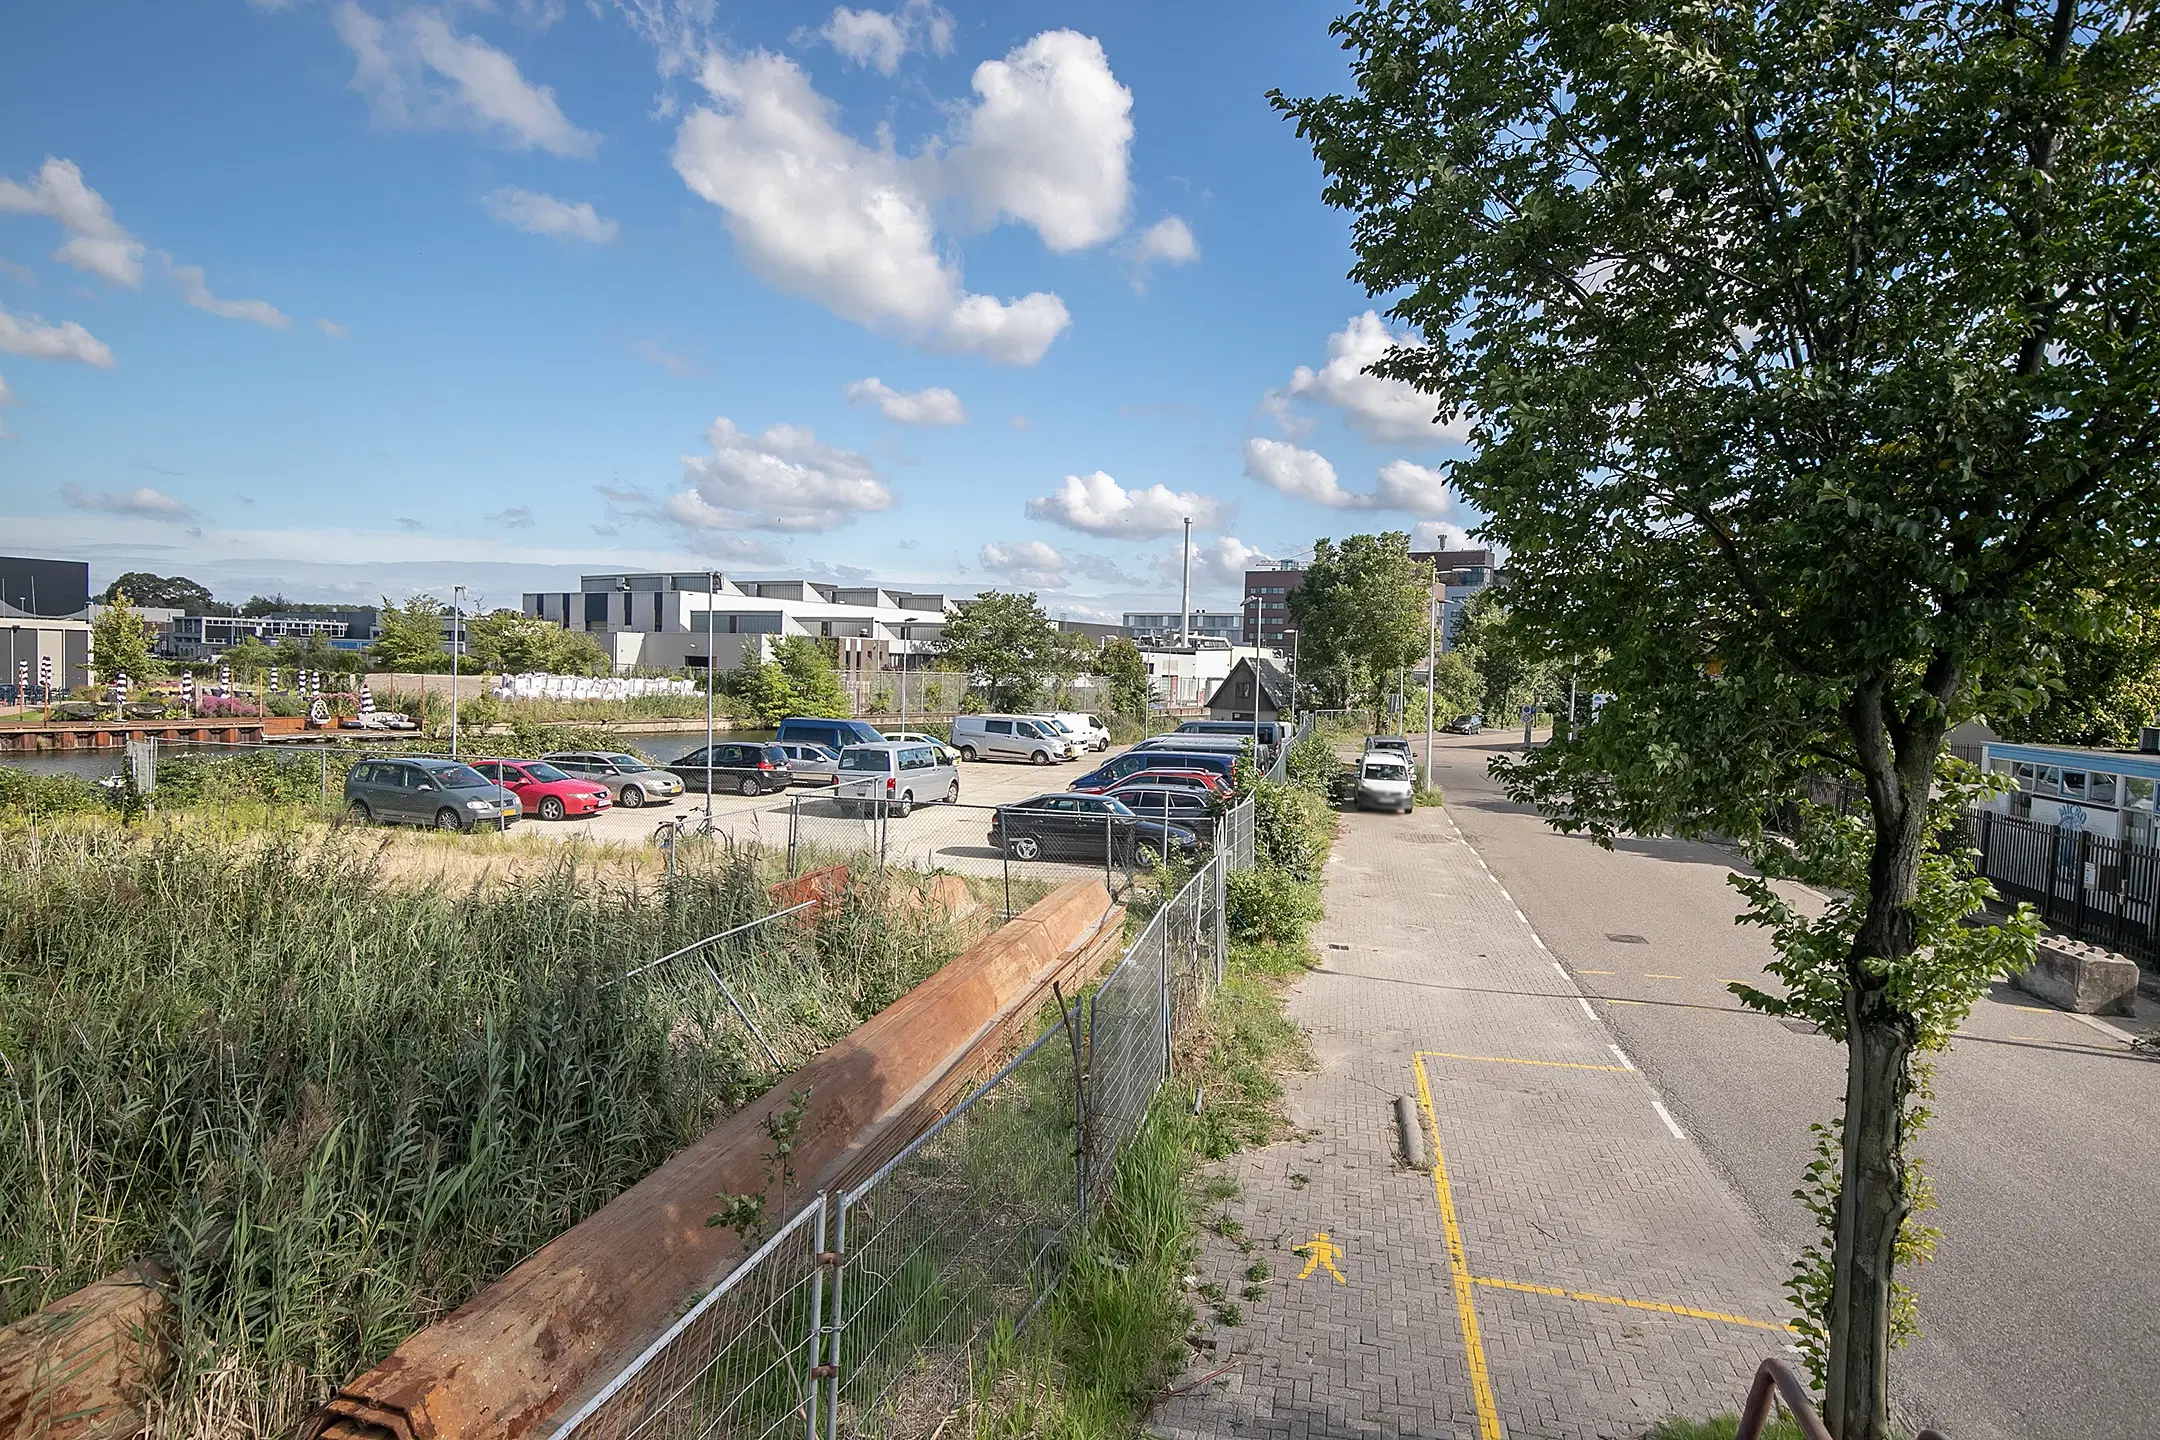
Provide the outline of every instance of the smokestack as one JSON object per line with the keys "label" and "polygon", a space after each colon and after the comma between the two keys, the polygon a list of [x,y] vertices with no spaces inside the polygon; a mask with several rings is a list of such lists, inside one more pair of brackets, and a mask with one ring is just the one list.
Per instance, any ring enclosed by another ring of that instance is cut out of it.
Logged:
{"label": "smokestack", "polygon": [[1189,648],[1192,642],[1190,594],[1191,541],[1192,520],[1189,515],[1184,518],[1183,578],[1181,592],[1181,628],[1182,644]]}

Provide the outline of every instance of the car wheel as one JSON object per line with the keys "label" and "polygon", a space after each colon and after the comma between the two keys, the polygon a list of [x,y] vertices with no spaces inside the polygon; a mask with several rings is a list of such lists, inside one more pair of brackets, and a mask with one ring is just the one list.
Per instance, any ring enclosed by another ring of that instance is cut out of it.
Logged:
{"label": "car wheel", "polygon": [[363,800],[353,800],[347,807],[346,818],[349,822],[361,824],[371,823],[373,819],[370,807]]}
{"label": "car wheel", "polygon": [[1031,835],[1016,835],[1009,839],[1007,847],[1012,857],[1024,861],[1033,861],[1041,856],[1041,845],[1038,837]]}
{"label": "car wheel", "polygon": [[1163,856],[1162,850],[1152,841],[1139,841],[1131,847],[1132,860],[1139,867],[1153,869],[1161,863]]}
{"label": "car wheel", "polygon": [[907,819],[912,813],[914,803],[911,792],[904,792],[892,807],[892,813],[896,818]]}
{"label": "car wheel", "polygon": [[559,797],[549,796],[543,798],[538,807],[538,818],[549,821],[559,821],[565,818],[566,810],[563,802]]}
{"label": "car wheel", "polygon": [[959,752],[960,756],[963,761],[971,763],[977,759],[977,754],[972,746],[961,746]]}
{"label": "car wheel", "polygon": [[1050,758],[1046,751],[1038,750],[1031,755],[1031,763],[1040,766],[1050,764]]}
{"label": "car wheel", "polygon": [[745,776],[739,780],[738,790],[741,795],[748,796],[754,796],[760,793],[761,788],[755,777]]}
{"label": "car wheel", "polygon": [[455,809],[444,807],[438,811],[435,817],[435,829],[449,831],[462,831],[465,827],[463,821]]}
{"label": "car wheel", "polygon": [[626,808],[639,808],[646,804],[646,795],[641,785],[632,783],[622,786],[617,803]]}
{"label": "car wheel", "polygon": [[961,792],[959,783],[956,778],[949,786],[945,799],[946,804],[955,804],[959,802]]}

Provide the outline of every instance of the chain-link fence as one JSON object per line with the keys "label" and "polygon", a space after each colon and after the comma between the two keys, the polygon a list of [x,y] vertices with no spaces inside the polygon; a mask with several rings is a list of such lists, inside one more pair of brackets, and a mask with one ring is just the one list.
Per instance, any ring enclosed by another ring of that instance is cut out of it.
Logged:
{"label": "chain-link fence", "polygon": [[935,1436],[972,1397],[984,1339],[1001,1327],[1022,1327],[1053,1290],[1094,1206],[1108,1190],[1120,1150],[1136,1135],[1172,1066],[1177,1037],[1205,1005],[1223,976],[1226,888],[1240,834],[1249,855],[1253,808],[1249,799],[1222,817],[1213,853],[1158,909],[1091,996],[1059,1010],[1047,1029],[883,1167],[842,1193],[817,1197],[556,1431],[554,1440],[626,1440],[630,1437],[877,1437],[893,1440]]}

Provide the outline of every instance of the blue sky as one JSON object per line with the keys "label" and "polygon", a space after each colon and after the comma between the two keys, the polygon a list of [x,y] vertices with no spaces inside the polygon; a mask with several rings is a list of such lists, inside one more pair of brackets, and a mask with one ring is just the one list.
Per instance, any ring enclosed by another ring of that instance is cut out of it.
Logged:
{"label": "blue sky", "polygon": [[1252,557],[1297,555],[1318,535],[1387,528],[1460,535],[1442,474],[1461,447],[1416,394],[1361,373],[1390,335],[1347,271],[1346,220],[1320,203],[1318,167],[1263,96],[1343,87],[1326,5],[1058,4],[719,7],[680,0],[210,0],[31,7],[9,19],[0,82],[0,549],[90,559],[95,578],[137,568],[192,574],[225,596],[366,599],[465,582],[490,605],[596,570],[717,566],[732,573],[861,576],[970,591],[1022,585],[1078,617],[1174,606],[1180,517],[1195,516],[1200,597],[1225,599]]}

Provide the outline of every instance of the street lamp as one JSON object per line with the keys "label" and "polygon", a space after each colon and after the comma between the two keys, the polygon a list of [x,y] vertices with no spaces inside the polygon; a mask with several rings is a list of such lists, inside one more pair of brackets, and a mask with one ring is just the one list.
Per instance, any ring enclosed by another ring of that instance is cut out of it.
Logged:
{"label": "street lamp", "polygon": [[1434,709],[1437,679],[1436,662],[1441,622],[1446,602],[1444,585],[1434,587],[1437,594],[1429,598],[1428,614],[1429,626],[1425,750],[1425,784],[1432,785],[1435,714]]}
{"label": "street lamp", "polygon": [[26,686],[20,682],[17,666],[16,645],[22,627],[18,625],[10,625],[9,630],[10,639],[7,674],[16,685],[15,703],[19,713],[27,710],[24,693]]}
{"label": "street lamp", "polygon": [[451,706],[451,758],[456,759],[459,753],[458,713],[458,687],[462,633],[462,600],[466,587],[461,584],[453,586],[453,621],[451,639],[452,671]]}
{"label": "street lamp", "polygon": [[711,830],[712,818],[714,722],[713,695],[715,684],[715,608],[713,602],[717,589],[717,572],[709,570],[706,608],[707,630],[707,652],[705,658],[706,719],[705,776],[705,814],[707,831]]}

